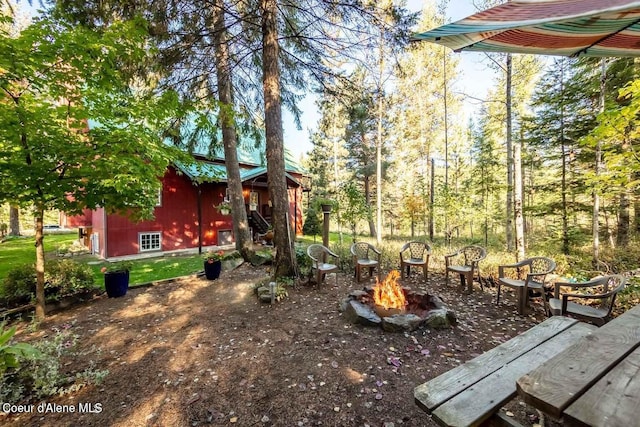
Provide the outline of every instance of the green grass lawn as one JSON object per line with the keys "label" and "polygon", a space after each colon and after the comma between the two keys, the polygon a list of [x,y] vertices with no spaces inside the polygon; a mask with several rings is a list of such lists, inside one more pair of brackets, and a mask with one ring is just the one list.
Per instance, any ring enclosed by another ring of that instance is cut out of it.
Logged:
{"label": "green grass lawn", "polygon": [[[36,254],[34,245],[35,241],[34,237],[17,237],[8,239],[0,244],[0,284],[7,275],[8,271],[18,265],[35,263]],[[43,241],[45,253],[50,252],[55,253],[56,249],[62,244],[69,245],[79,236],[75,231],[70,233],[56,234],[46,234]]]}
{"label": "green grass lawn", "polygon": [[[203,270],[203,259],[197,255],[186,255],[179,256],[152,258],[137,260],[132,261],[133,266],[130,272],[130,285],[142,284],[154,281],[193,274]],[[96,264],[90,264],[96,278],[96,283],[104,286],[104,279],[101,268],[109,263],[101,262]]]}
{"label": "green grass lawn", "polygon": [[[150,258],[132,261],[133,267],[130,273],[130,285],[147,283],[153,281],[193,274],[203,269],[203,259],[197,255]],[[0,295],[3,281],[11,269],[19,265],[35,263],[34,237],[9,238],[0,244]],[[44,240],[45,253],[48,260],[55,259],[56,249],[63,244],[69,246],[77,237],[77,233],[66,233],[64,234],[46,234]],[[104,288],[104,278],[101,269],[106,263],[91,255],[81,255],[70,259],[79,262],[89,264],[94,273],[96,287]]]}

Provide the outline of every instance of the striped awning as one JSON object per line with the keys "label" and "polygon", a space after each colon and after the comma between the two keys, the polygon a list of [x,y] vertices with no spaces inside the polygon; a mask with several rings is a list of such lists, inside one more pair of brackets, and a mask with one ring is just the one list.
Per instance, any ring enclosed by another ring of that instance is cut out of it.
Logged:
{"label": "striped awning", "polygon": [[445,25],[427,32],[414,34],[412,39],[428,41],[446,46],[456,51],[475,51],[573,56],[617,57],[640,56],[640,1],[610,0],[514,0],[475,14],[454,23]]}

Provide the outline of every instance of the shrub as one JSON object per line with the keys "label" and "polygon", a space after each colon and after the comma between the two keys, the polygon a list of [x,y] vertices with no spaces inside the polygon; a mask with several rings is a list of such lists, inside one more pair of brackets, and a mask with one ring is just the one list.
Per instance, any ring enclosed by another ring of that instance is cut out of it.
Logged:
{"label": "shrub", "polygon": [[36,277],[35,266],[32,264],[24,264],[15,267],[9,271],[3,283],[3,296],[7,298],[14,298],[31,297],[35,294],[36,282]]}
{"label": "shrub", "polygon": [[305,276],[308,274],[311,267],[311,260],[306,252],[306,246],[296,245],[295,250],[296,262],[300,272],[301,276]]}
{"label": "shrub", "polygon": [[47,264],[47,268],[45,274],[45,288],[57,290],[57,296],[63,296],[70,295],[94,288],[94,277],[92,269],[88,265],[79,263],[69,260],[62,260],[58,261],[53,261]]}
{"label": "shrub", "polygon": [[308,208],[307,212],[303,227],[303,234],[309,236],[314,236],[319,235],[323,232],[320,224],[320,220],[319,220],[317,211],[313,208]]}
{"label": "shrub", "polygon": [[[92,270],[89,266],[69,260],[57,260],[47,263],[45,274],[45,291],[49,297],[53,296],[55,298],[62,296],[71,295],[94,287],[94,278]],[[12,298],[33,297],[35,295],[36,283],[36,273],[34,265],[25,264],[11,269],[4,281],[3,293],[6,298]]]}

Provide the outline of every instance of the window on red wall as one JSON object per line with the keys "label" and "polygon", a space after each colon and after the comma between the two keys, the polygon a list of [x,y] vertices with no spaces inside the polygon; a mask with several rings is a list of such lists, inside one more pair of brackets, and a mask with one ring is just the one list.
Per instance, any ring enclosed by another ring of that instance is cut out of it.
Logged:
{"label": "window on red wall", "polygon": [[139,233],[139,251],[142,252],[153,251],[157,251],[161,249],[161,233],[157,232],[147,232],[145,233]]}

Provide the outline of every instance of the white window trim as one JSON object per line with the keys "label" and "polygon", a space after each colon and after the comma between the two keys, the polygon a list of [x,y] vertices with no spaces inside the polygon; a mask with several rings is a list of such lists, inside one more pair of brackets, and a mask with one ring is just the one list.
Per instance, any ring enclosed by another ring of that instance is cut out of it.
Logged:
{"label": "white window trim", "polygon": [[156,207],[162,207],[162,186],[158,191],[157,197]]}
{"label": "white window trim", "polygon": [[[161,251],[162,247],[162,233],[160,232],[139,232],[138,235],[139,252],[146,252]],[[153,235],[157,235],[158,237],[158,247],[156,248],[143,249],[142,240],[143,236],[151,236]]]}

